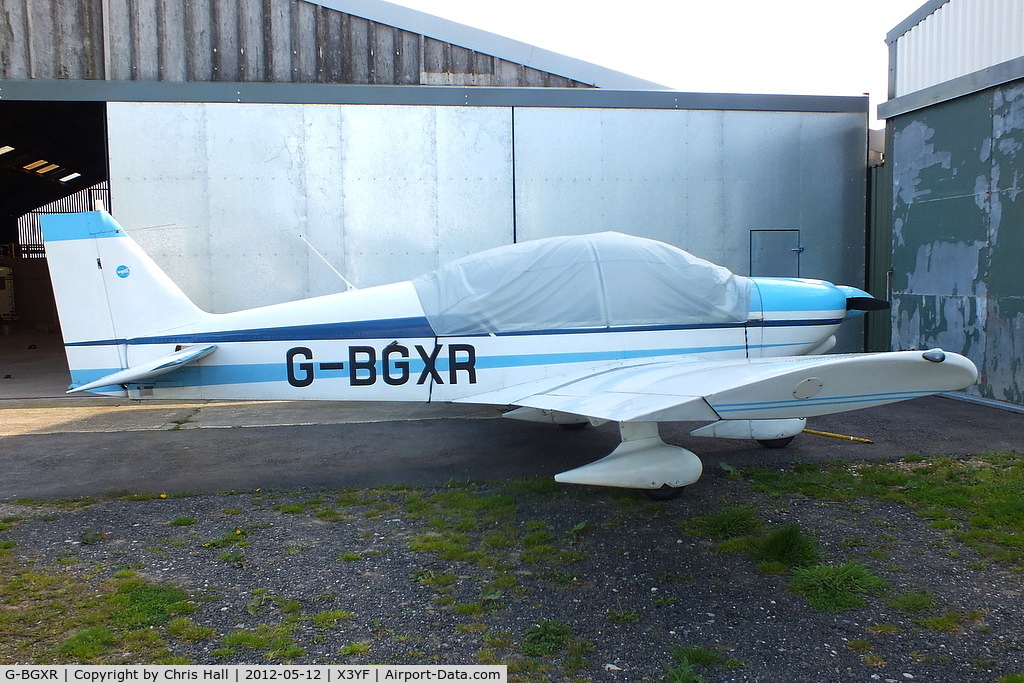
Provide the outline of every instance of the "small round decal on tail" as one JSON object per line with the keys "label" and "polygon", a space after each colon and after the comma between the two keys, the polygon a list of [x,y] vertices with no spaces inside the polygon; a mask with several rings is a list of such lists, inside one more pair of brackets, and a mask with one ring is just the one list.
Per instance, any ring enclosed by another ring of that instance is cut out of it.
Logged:
{"label": "small round decal on tail", "polygon": [[116,273],[119,278],[127,278],[130,274],[130,270],[128,266],[124,265],[119,265],[116,270]]}

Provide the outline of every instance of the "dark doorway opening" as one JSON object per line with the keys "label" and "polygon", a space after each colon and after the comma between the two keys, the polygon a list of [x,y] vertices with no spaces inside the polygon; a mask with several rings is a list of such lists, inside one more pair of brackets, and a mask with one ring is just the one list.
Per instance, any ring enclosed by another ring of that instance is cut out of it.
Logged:
{"label": "dark doorway opening", "polygon": [[18,218],[38,208],[64,198],[107,180],[107,164],[104,102],[0,101],[0,245],[18,252],[19,241]]}
{"label": "dark doorway opening", "polygon": [[[0,265],[9,275],[8,289],[13,291],[13,302],[7,301],[2,313],[4,325],[0,333],[7,344],[22,344],[16,349],[41,347],[40,334],[53,334],[59,327],[37,219],[32,213],[41,207],[50,212],[90,210],[95,187],[107,188],[106,102],[0,100]],[[31,339],[13,339],[20,334],[32,335]],[[97,197],[107,199],[104,190]]]}

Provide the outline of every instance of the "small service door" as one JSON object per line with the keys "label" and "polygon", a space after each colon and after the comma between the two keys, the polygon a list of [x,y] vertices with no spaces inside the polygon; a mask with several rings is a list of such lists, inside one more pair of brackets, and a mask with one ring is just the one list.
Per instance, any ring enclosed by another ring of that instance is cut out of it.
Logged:
{"label": "small service door", "polygon": [[765,230],[750,230],[750,277],[800,277],[800,256],[804,249],[800,242],[800,229],[765,229]]}

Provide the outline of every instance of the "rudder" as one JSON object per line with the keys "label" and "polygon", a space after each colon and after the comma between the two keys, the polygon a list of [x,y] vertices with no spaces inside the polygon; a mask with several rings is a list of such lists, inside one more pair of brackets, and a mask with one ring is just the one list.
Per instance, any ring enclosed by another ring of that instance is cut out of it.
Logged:
{"label": "rudder", "polygon": [[[105,210],[83,213],[42,215],[40,220],[52,284],[72,377],[72,386],[81,385],[127,367],[127,343],[139,337],[180,329],[201,319],[204,315]],[[97,392],[124,396],[122,387],[111,387]]]}

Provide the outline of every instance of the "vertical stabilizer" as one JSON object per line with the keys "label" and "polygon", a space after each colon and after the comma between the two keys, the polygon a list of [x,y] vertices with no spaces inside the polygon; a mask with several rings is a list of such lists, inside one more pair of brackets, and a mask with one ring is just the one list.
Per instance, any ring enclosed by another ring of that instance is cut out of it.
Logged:
{"label": "vertical stabilizer", "polygon": [[[195,323],[205,316],[105,211],[84,213],[44,215],[40,217],[49,269],[72,376],[72,386],[83,384],[126,367],[126,346],[130,340],[167,333]],[[123,395],[121,387],[113,387],[100,393]]]}

